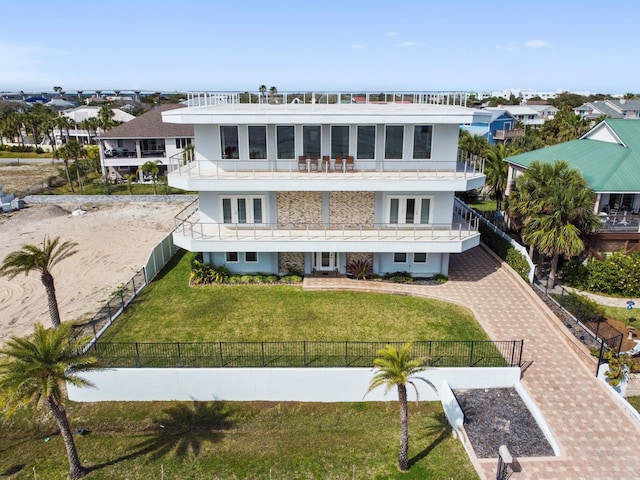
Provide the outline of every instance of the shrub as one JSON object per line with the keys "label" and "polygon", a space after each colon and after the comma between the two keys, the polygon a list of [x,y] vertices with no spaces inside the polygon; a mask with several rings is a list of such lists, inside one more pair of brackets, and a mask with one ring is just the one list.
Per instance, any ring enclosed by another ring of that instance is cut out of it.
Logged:
{"label": "shrub", "polygon": [[348,273],[358,280],[366,280],[368,276],[372,275],[372,267],[370,259],[356,259],[351,261],[346,265],[346,269]]}
{"label": "shrub", "polygon": [[606,352],[604,358],[608,361],[609,369],[605,372],[605,376],[609,381],[609,385],[614,387],[619,386],[621,382],[625,380],[628,376],[631,368],[634,364],[631,358],[628,354],[618,354],[615,352]]}
{"label": "shrub", "polygon": [[510,246],[507,251],[505,260],[525,281],[529,281],[528,275],[530,270],[530,266],[526,259],[524,255],[514,248]]}
{"label": "shrub", "polygon": [[401,284],[413,283],[414,280],[410,273],[405,271],[398,271],[396,272],[386,273],[383,278],[393,283],[403,283]]}
{"label": "shrub", "polygon": [[190,260],[191,267],[190,282],[195,285],[208,284],[214,283],[219,284],[224,283],[229,277],[230,273],[227,267],[223,265],[217,267],[202,263],[201,256],[194,255]]}
{"label": "shrub", "polygon": [[563,278],[568,285],[598,293],[631,297],[640,296],[640,252],[626,253],[622,251],[618,251],[602,259],[590,259],[585,266],[571,260],[563,269]]}
{"label": "shrub", "polygon": [[437,283],[442,284],[446,283],[448,280],[448,278],[444,275],[439,273],[434,275],[434,279],[435,279]]}
{"label": "shrub", "polygon": [[599,303],[585,296],[574,293],[569,293],[558,298],[559,303],[579,320],[582,321],[602,321],[604,318],[604,309]]}

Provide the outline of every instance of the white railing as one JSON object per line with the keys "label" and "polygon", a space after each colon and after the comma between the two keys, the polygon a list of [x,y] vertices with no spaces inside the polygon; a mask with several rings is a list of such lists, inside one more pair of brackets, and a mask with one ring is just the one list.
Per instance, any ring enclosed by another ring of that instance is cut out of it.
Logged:
{"label": "white railing", "polygon": [[182,153],[168,159],[168,171],[173,175],[181,177],[211,179],[273,179],[278,178],[317,179],[323,176],[332,179],[342,176],[352,179],[363,178],[369,179],[378,178],[394,178],[410,180],[419,179],[439,179],[446,180],[475,178],[485,175],[477,169],[478,163],[464,159],[460,162],[400,160],[355,160],[353,168],[346,169],[346,164],[337,164],[333,159],[329,164],[312,166],[309,162],[301,164],[293,160],[253,160],[223,159],[215,161],[203,160],[185,160]]}
{"label": "white railing", "polygon": [[205,107],[229,104],[247,103],[254,104],[376,104],[383,103],[422,104],[456,106],[466,106],[470,93],[459,91],[393,92],[273,92],[268,91],[264,92],[256,91],[252,92],[187,92],[187,107]]}
{"label": "white railing", "polygon": [[398,224],[354,224],[291,223],[281,224],[251,224],[200,222],[196,220],[177,218],[175,233],[194,240],[241,241],[330,240],[335,241],[404,241],[408,240],[423,241],[448,241],[465,239],[477,234],[477,220],[473,220],[469,223],[465,222],[402,225]]}

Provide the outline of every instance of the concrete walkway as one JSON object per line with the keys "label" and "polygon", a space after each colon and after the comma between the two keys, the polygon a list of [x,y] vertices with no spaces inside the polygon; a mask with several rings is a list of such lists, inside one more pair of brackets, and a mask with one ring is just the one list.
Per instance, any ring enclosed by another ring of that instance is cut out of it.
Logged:
{"label": "concrete walkway", "polygon": [[[618,480],[640,478],[640,426],[616,400],[612,392],[595,377],[596,361],[580,343],[565,330],[562,324],[520,278],[509,268],[480,246],[460,255],[451,255],[450,279],[445,285],[433,286],[402,285],[331,278],[314,279],[304,288],[317,289],[344,289],[407,294],[443,299],[463,305],[470,309],[493,340],[524,339],[524,363],[522,384],[539,407],[560,448],[560,457],[528,458],[517,458],[522,470],[509,477],[514,480],[531,479],[599,479]],[[486,479],[495,478],[497,459],[479,460]]]}

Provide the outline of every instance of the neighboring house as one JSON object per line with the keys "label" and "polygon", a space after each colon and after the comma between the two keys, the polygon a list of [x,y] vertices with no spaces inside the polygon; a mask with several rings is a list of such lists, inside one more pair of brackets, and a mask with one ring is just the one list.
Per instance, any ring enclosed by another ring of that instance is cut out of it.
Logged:
{"label": "neighboring house", "polygon": [[[62,144],[67,135],[71,138],[83,144],[90,144],[90,137],[96,137],[86,130],[78,127],[81,122],[90,118],[97,118],[101,107],[93,106],[81,106],[70,110],[64,111],[63,115],[73,120],[78,128],[71,129],[67,132],[66,130],[61,131],[55,130],[56,141],[58,145]],[[123,123],[131,121],[136,117],[117,108],[111,108],[114,115],[112,119],[117,122]],[[99,129],[98,134],[103,133]]]}
{"label": "neighboring house", "polygon": [[617,119],[640,119],[640,100],[615,99],[617,100],[605,100],[588,102],[572,110],[582,119],[595,120],[602,116]]}
{"label": "neighboring house", "polygon": [[180,152],[193,143],[194,133],[193,125],[174,125],[162,122],[162,112],[182,107],[180,104],[165,104],[151,110],[98,136],[98,141],[103,174],[109,176],[112,180],[121,181],[127,174],[138,173],[140,180],[144,180],[138,168],[148,161],[155,161],[159,163],[161,176],[166,172],[168,158]]}
{"label": "neighboring house", "polygon": [[514,139],[525,135],[524,129],[515,129],[517,119],[505,109],[493,108],[483,109],[490,113],[490,117],[477,117],[474,123],[461,125],[461,128],[466,130],[475,135],[479,135],[486,139],[489,144],[493,145],[497,143],[509,143]]}
{"label": "neighboring house", "polygon": [[448,275],[450,255],[478,246],[480,238],[475,224],[469,224],[457,214],[454,193],[483,187],[485,175],[457,161],[459,124],[474,123],[489,114],[462,106],[465,96],[457,97],[456,105],[434,104],[428,94],[416,95],[416,103],[371,103],[363,95],[356,103],[297,103],[267,104],[230,103],[206,105],[205,94],[191,94],[186,108],[163,111],[163,121],[174,126],[193,126],[195,134],[195,160],[186,163],[179,155],[170,167],[169,186],[199,192],[198,209],[188,210],[173,235],[175,244],[190,251],[202,252],[205,263],[227,266],[231,272],[299,273],[325,275],[345,274],[356,261],[368,263],[376,275],[404,270],[415,276]]}
{"label": "neighboring house", "polygon": [[538,112],[538,116],[545,122],[549,120],[553,120],[559,109],[551,105],[542,104],[536,105],[538,104],[532,104],[528,103],[526,106]]}
{"label": "neighboring house", "polygon": [[594,252],[603,251],[611,251],[622,248],[633,249],[640,249],[640,218],[638,214],[640,209],[640,120],[607,119],[596,126],[579,139],[507,158],[509,165],[509,178],[513,179],[525,170],[530,163],[536,160],[544,162],[553,162],[557,160],[566,160],[572,168],[578,169],[597,194],[595,211],[601,215],[603,222],[602,230],[592,238],[591,247]]}
{"label": "neighboring house", "polygon": [[[526,105],[505,105],[497,108],[507,111],[517,119],[517,121],[526,126],[538,127],[544,123],[544,120],[541,116],[538,110]],[[493,110],[493,107],[487,107],[486,110]]]}

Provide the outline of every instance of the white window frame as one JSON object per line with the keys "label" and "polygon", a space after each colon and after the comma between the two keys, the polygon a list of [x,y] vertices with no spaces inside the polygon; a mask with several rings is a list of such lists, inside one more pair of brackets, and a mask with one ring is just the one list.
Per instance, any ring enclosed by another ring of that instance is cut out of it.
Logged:
{"label": "white window frame", "polygon": [[[393,264],[407,264],[408,258],[408,254],[404,252],[394,252],[396,253],[393,253],[392,261],[393,259]],[[404,260],[402,261],[396,261],[396,255],[404,255]]]}
{"label": "white window frame", "polygon": [[[219,223],[224,224],[239,224],[238,208],[238,200],[243,199],[245,200],[246,214],[246,221],[241,224],[255,224],[262,225],[266,223],[266,203],[264,195],[220,195],[219,198]],[[261,222],[257,223],[254,217],[254,207],[253,203],[255,199],[259,199],[261,202],[262,217]],[[229,199],[231,203],[231,222],[225,222],[224,213],[224,199]]]}
{"label": "white window frame", "polygon": [[[424,252],[414,252],[413,255],[413,263],[416,264],[427,264],[428,262],[428,253]],[[425,259],[424,261],[420,261],[416,260],[416,255],[425,255]]]}
{"label": "white window frame", "polygon": [[[385,218],[388,225],[418,225],[423,224],[420,222],[421,216],[422,200],[427,199],[429,202],[428,223],[422,225],[428,225],[434,223],[432,222],[434,207],[434,201],[435,197],[432,195],[421,195],[417,196],[411,195],[387,195]],[[407,201],[411,199],[415,200],[414,213],[414,223],[406,223]],[[398,219],[397,223],[391,223],[391,206],[392,200],[398,200]]]}

